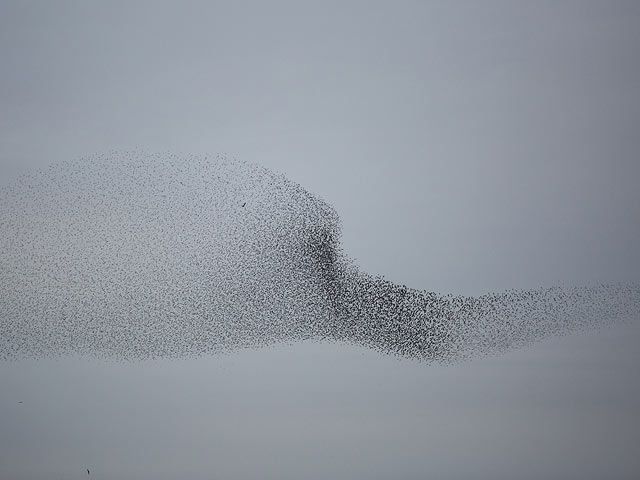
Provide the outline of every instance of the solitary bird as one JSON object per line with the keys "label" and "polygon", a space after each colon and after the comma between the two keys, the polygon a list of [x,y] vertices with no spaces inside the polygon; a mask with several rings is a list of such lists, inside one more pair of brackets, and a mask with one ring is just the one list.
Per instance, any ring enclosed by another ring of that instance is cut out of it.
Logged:
{"label": "solitary bird", "polygon": [[87,474],[90,475],[90,471],[91,470],[87,469]]}

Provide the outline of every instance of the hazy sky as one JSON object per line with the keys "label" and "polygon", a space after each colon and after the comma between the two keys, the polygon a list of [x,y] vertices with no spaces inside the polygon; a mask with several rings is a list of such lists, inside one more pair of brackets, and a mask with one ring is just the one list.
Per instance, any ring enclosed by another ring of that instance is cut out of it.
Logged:
{"label": "hazy sky", "polygon": [[115,149],[143,148],[152,151],[223,152],[279,170],[332,203],[343,217],[346,249],[367,269],[418,288],[469,293],[561,283],[637,280],[640,276],[640,191],[636,185],[640,174],[640,57],[640,8],[636,2],[295,2],[168,3],[2,2],[0,21],[0,104],[0,171],[4,181],[33,166]]}
{"label": "hazy sky", "polygon": [[[640,55],[640,3],[611,1],[484,1],[200,2],[0,2],[0,183],[5,185],[29,169],[98,152],[133,149],[202,153],[224,152],[284,173],[334,206],[343,219],[344,248],[364,270],[421,289],[468,294],[551,285],[640,281]],[[627,398],[640,399],[640,381],[628,370],[589,375],[565,365],[567,378],[584,388],[592,384],[605,390],[612,381]],[[528,424],[514,399],[509,414],[493,414],[517,426],[502,433],[517,436],[541,420],[573,411],[575,395],[561,398]],[[564,358],[577,343],[559,341],[521,357],[531,378],[548,378],[550,358]],[[368,353],[371,364],[343,360],[361,373],[379,368],[382,375],[399,375],[405,395],[415,394],[407,385],[424,373]],[[640,427],[640,414],[632,402],[620,406],[615,395],[597,411],[613,425]],[[637,433],[614,430],[628,447],[617,460],[632,478],[638,471]],[[40,385],[39,396],[49,391],[39,380],[47,369],[4,365],[2,377]],[[454,421],[456,413],[447,407],[462,396],[473,403],[490,389],[471,392],[450,391],[449,399],[433,406],[432,415]],[[576,429],[551,438],[529,438],[535,444],[571,445],[591,431]],[[377,381],[366,376],[362,392],[334,388],[344,402],[366,402]],[[521,365],[483,363],[499,386],[501,373],[518,379]],[[640,338],[633,328],[614,341],[594,340],[638,361],[622,338]],[[517,453],[504,454],[516,463],[490,472],[526,470],[527,441]],[[461,367],[439,370],[451,384],[467,381],[474,371]],[[146,378],[147,372],[106,370],[99,378]],[[332,476],[373,478],[364,470],[342,465]],[[576,448],[566,465],[589,465],[587,450]],[[553,467],[551,452],[542,453],[548,473],[581,471]],[[478,456],[469,465],[486,465],[501,457],[496,453]],[[462,440],[449,429],[443,435],[452,442],[450,454]],[[355,418],[348,408],[328,411],[337,418]],[[393,408],[394,401],[386,391],[380,408]],[[513,386],[512,394],[530,389],[526,382]],[[163,385],[182,374],[165,373]],[[331,389],[320,373],[314,373],[319,384]],[[342,452],[359,450],[348,441]],[[487,411],[479,410],[474,418],[480,422]],[[74,371],[61,367],[60,379]],[[361,434],[369,419],[353,429]],[[314,364],[312,353],[301,364]],[[15,416],[13,403],[6,416]],[[559,379],[554,388],[566,388]]]}

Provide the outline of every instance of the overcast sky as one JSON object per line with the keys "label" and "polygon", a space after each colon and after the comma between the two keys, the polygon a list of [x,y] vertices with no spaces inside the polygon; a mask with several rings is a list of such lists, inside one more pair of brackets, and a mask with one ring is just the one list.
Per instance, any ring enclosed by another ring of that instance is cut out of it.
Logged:
{"label": "overcast sky", "polygon": [[640,174],[640,59],[640,9],[636,2],[291,2],[205,2],[198,4],[119,2],[3,2],[0,23],[0,51],[3,73],[0,77],[0,172],[5,180],[33,166],[115,149],[143,148],[151,151],[224,152],[280,171],[333,204],[344,219],[345,246],[364,268],[418,288],[469,293],[562,283],[638,280],[640,272],[640,190],[636,185]]}
{"label": "overcast sky", "polygon": [[[227,154],[277,170],[334,206],[343,219],[344,249],[364,270],[419,289],[468,294],[563,284],[640,281],[640,55],[640,3],[608,1],[483,1],[161,2],[0,2],[0,183],[5,185],[32,168],[115,149]],[[626,398],[640,398],[640,386],[622,373],[610,380],[629,387]],[[571,344],[535,350],[548,361],[552,351],[564,356]],[[624,419],[639,427],[637,407],[626,406]],[[630,452],[622,463],[633,477],[639,465]],[[4,366],[6,378],[18,378],[30,370]],[[451,383],[468,378],[469,370],[449,370]],[[407,366],[404,379],[409,383],[416,372]],[[621,340],[639,334],[633,328],[609,346]],[[614,399],[602,411],[618,411]],[[438,414],[456,416],[443,405]],[[629,443],[638,436],[629,432],[623,436]],[[570,410],[572,399],[557,408]],[[344,394],[346,403],[358,396]]]}

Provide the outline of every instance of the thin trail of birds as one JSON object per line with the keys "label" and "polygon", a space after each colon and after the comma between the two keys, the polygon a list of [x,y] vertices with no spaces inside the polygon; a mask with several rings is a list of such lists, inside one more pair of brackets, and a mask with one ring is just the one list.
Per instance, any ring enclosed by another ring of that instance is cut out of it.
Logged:
{"label": "thin trail of birds", "polygon": [[340,219],[331,206],[298,185],[262,167],[221,156],[187,156],[126,152],[94,156],[58,165],[27,175],[0,191],[0,358],[7,360],[82,355],[129,360],[214,354],[303,340],[336,341],[362,345],[384,353],[437,362],[450,362],[470,357],[500,353],[552,336],[640,316],[640,288],[636,285],[611,285],[515,290],[474,297],[453,296],[412,289],[360,271],[340,247]]}

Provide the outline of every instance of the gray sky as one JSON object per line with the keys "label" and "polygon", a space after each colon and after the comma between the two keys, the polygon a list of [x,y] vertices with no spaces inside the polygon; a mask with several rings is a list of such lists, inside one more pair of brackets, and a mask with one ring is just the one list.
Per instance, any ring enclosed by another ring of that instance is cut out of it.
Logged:
{"label": "gray sky", "polygon": [[[225,152],[283,173],[334,206],[343,219],[345,251],[365,270],[420,289],[469,294],[550,285],[640,281],[640,159],[640,8],[637,2],[450,2],[236,2],[169,3],[5,2],[0,3],[0,183],[6,184],[31,168],[113,149],[206,153]],[[547,378],[550,358],[567,359],[566,351],[587,355],[572,343],[558,342],[518,361],[493,367],[493,385],[501,385],[500,373]],[[569,445],[590,433],[572,424],[551,439],[533,436],[514,457],[510,472],[527,467],[524,451],[533,444]],[[603,401],[599,415],[617,425],[638,425],[638,410],[614,396]],[[425,374],[368,353],[372,365],[344,361],[355,369],[379,368],[381,375],[398,375],[408,384]],[[596,376],[604,390],[612,381],[626,397],[640,399],[638,380],[623,369]],[[447,405],[463,396],[472,406],[488,392],[480,387],[475,393],[453,390],[431,413],[441,418],[456,418]],[[495,414],[518,426],[505,430],[519,438],[541,419],[526,421],[520,400],[510,400],[514,418]],[[559,395],[558,404],[543,404],[544,418],[571,413],[576,397]],[[39,396],[50,391],[38,381],[44,373],[10,366],[2,372],[40,384]],[[467,381],[476,366],[442,370],[453,384]],[[336,389],[344,402],[357,402],[376,385],[370,378],[359,393]],[[594,380],[567,365],[567,380],[584,387]],[[557,452],[543,452],[546,468],[563,471]],[[619,461],[637,475],[638,461],[629,453]],[[476,465],[489,464],[498,456],[476,453]],[[124,392],[127,378],[148,375],[137,370],[121,372]],[[610,432],[638,445],[634,432],[615,431]],[[509,390],[514,395],[532,388],[525,381]],[[548,391],[563,392],[566,387],[559,378]],[[575,449],[572,466],[590,449]],[[403,454],[381,444],[393,460]],[[313,373],[320,385],[331,388],[320,373]],[[396,399],[386,398],[380,408],[392,408]],[[370,419],[352,428],[361,434]],[[475,418],[479,423],[487,412],[479,408]],[[453,448],[460,439],[447,430]],[[357,451],[356,443],[345,446],[342,452]],[[637,328],[623,334],[638,339]],[[313,354],[301,363],[313,365]],[[405,395],[415,393],[403,383]],[[356,418],[345,408],[344,418]],[[336,381],[353,381],[336,374]]]}
{"label": "gray sky", "polygon": [[638,280],[640,271],[640,199],[639,188],[640,62],[638,58],[640,9],[635,2],[480,2],[205,2],[201,4],[46,2],[2,2],[0,53],[4,67],[0,82],[0,173],[4,181],[33,166],[115,149],[143,148],[151,151],[226,152],[282,172],[334,205],[343,218],[345,247],[365,269],[418,288],[469,293],[563,283]]}

